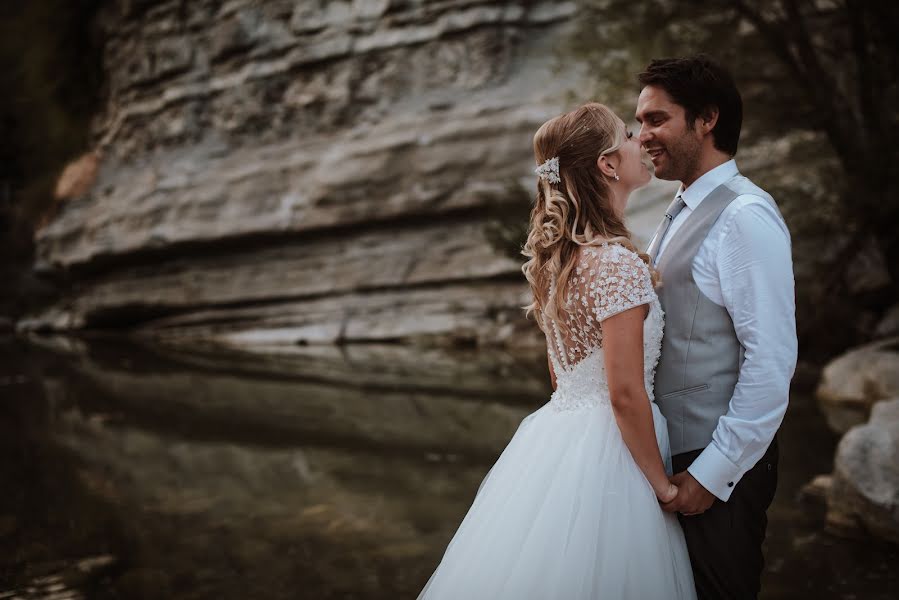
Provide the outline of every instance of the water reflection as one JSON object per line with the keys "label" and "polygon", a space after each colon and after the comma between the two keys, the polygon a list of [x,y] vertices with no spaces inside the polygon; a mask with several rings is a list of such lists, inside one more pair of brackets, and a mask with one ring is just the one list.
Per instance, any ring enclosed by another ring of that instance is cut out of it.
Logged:
{"label": "water reflection", "polygon": [[[8,340],[0,348],[2,462],[0,512],[0,597],[14,589],[19,597],[158,598],[413,598],[434,567],[484,475],[520,421],[549,395],[545,363],[540,354],[409,349],[401,347],[302,348],[264,358],[217,351],[157,349],[117,340],[43,338],[27,344]],[[890,569],[896,551],[839,541],[817,532],[819,519],[793,500],[799,487],[815,473],[828,471],[834,442],[808,401],[796,401],[783,434],[783,477],[770,529],[766,598],[791,598],[807,593],[838,599],[853,591],[867,598],[886,598],[897,577]]]}

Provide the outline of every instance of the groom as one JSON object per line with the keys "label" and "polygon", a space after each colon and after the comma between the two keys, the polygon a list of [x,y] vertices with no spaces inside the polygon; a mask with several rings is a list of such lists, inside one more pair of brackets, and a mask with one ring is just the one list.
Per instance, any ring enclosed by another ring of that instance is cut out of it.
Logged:
{"label": "groom", "polygon": [[665,334],[655,378],[655,400],[667,418],[678,496],[663,509],[678,513],[688,546],[698,595],[702,599],[757,598],[764,561],[761,549],[767,524],[766,512],[776,490],[778,455],[776,433],[787,408],[789,387],[797,356],[790,234],[771,196],[740,174],[734,161],[742,123],[742,100],[728,72],[703,55],[687,58],[653,60],[639,78],[641,88],[635,118],[641,123],[640,140],[652,159],[657,177],[682,183],[648,249],[663,282],[658,292],[665,314]]}

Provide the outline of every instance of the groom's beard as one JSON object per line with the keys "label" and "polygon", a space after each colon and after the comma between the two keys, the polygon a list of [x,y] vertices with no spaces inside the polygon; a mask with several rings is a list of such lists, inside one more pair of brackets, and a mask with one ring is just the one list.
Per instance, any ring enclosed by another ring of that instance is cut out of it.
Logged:
{"label": "groom's beard", "polygon": [[692,175],[698,170],[701,156],[701,145],[699,141],[692,138],[688,134],[680,138],[675,142],[664,147],[664,163],[655,169],[656,177],[663,180],[680,181],[695,179]]}
{"label": "groom's beard", "polygon": [[655,175],[655,167],[649,154],[644,147],[642,148],[641,159],[642,164],[646,167],[648,171],[651,175]]}

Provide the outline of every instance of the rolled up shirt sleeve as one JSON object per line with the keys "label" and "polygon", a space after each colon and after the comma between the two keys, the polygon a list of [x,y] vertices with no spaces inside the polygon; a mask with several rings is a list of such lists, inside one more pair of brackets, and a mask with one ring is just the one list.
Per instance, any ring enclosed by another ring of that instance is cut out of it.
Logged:
{"label": "rolled up shirt sleeve", "polygon": [[788,405],[790,381],[796,365],[797,349],[794,284],[789,233],[774,209],[762,201],[740,207],[723,229],[715,262],[720,282],[723,304],[732,318],[736,334],[745,351],[736,386],[727,411],[719,420],[711,442],[687,470],[693,477],[720,500],[727,501],[737,483],[764,455],[783,419]]}

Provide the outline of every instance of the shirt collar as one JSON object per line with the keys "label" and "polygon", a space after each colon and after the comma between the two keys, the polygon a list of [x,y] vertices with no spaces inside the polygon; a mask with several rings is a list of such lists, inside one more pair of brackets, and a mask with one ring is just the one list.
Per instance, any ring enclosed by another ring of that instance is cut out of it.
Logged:
{"label": "shirt collar", "polygon": [[685,190],[682,184],[678,191],[685,203],[691,210],[695,210],[704,198],[720,185],[740,173],[739,172],[734,159],[728,161],[712,169],[704,174]]}

